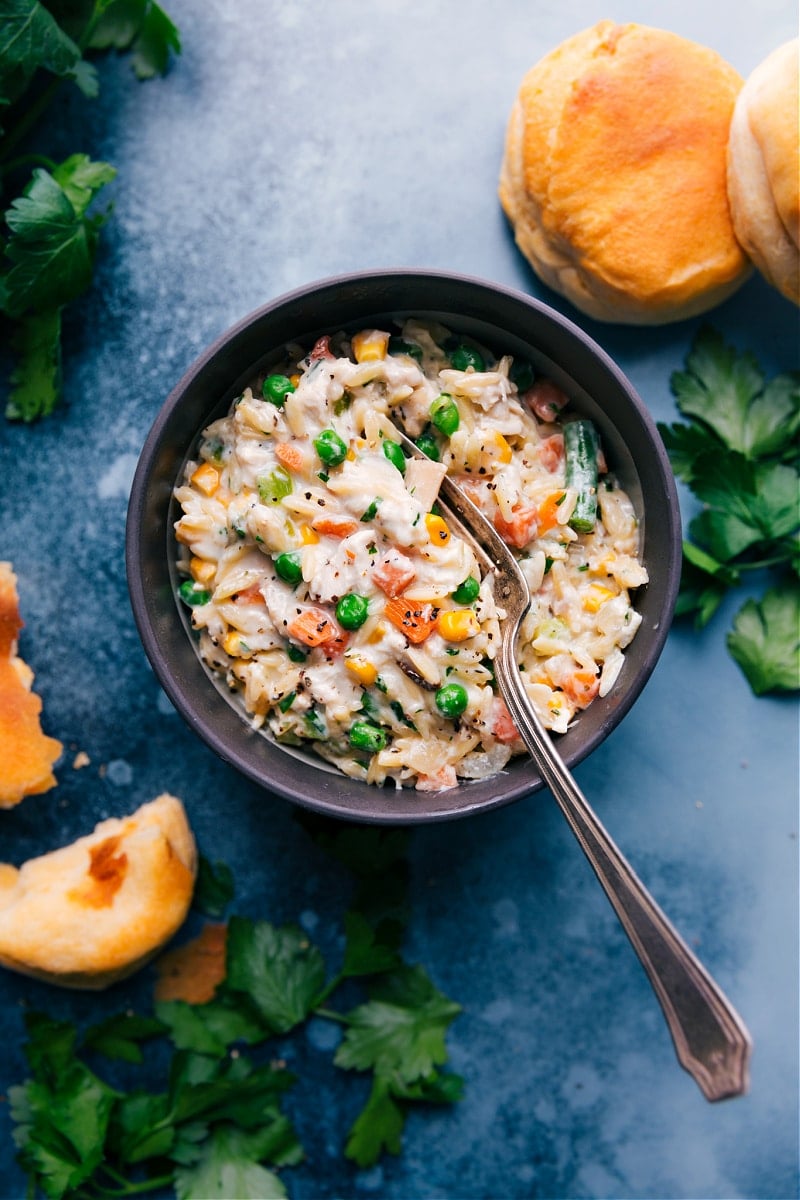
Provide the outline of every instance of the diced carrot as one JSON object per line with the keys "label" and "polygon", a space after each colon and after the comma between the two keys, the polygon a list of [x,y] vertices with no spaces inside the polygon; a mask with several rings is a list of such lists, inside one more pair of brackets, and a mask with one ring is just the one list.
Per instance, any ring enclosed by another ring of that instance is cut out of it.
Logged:
{"label": "diced carrot", "polygon": [[259,583],[254,583],[247,588],[237,593],[234,598],[234,603],[241,604],[265,603],[264,597],[261,592]]}
{"label": "diced carrot", "polygon": [[386,604],[384,610],[386,616],[391,623],[405,635],[410,642],[418,644],[424,641],[434,630],[438,616],[438,608],[429,603],[423,602],[410,603],[399,598],[392,598]]}
{"label": "diced carrot", "polygon": [[569,399],[567,395],[549,379],[540,379],[522,396],[525,402],[540,420],[546,423],[551,423],[557,418],[558,414],[566,405]]}
{"label": "diced carrot", "polygon": [[375,566],[372,573],[372,578],[375,584],[391,599],[398,597],[413,581],[416,576],[416,570],[410,559],[398,552],[394,552],[383,557]]}
{"label": "diced carrot", "polygon": [[538,509],[538,534],[543,534],[557,525],[559,508],[565,497],[565,493],[561,491],[552,494],[545,499]]}
{"label": "diced carrot", "polygon": [[492,715],[493,713],[492,734],[500,744],[510,745],[520,740],[520,734],[516,726],[504,700],[500,696],[496,696],[493,701]]}
{"label": "diced carrot", "polygon": [[534,507],[521,507],[514,510],[509,521],[499,511],[495,514],[494,525],[503,540],[520,549],[524,548],[536,534],[538,523],[538,510]]}
{"label": "diced carrot", "polygon": [[567,681],[562,684],[562,689],[579,709],[586,708],[598,694],[600,686],[600,677],[589,671],[576,671]]}
{"label": "diced carrot", "polygon": [[358,531],[360,524],[344,517],[321,517],[312,519],[312,527],[317,533],[342,538]]}
{"label": "diced carrot", "polygon": [[457,778],[455,767],[451,764],[444,764],[434,775],[420,774],[416,784],[416,790],[425,791],[437,791],[456,786]]}
{"label": "diced carrot", "polygon": [[291,637],[310,647],[323,646],[328,646],[341,641],[343,647],[346,640],[345,635],[331,615],[321,608],[315,606],[311,606],[302,610],[288,625],[288,632]]}
{"label": "diced carrot", "polygon": [[540,441],[538,448],[538,457],[543,467],[550,473],[554,473],[559,470],[564,460],[564,443],[562,434],[555,434]]}
{"label": "diced carrot", "polygon": [[296,444],[288,443],[276,443],[274,448],[276,456],[281,464],[289,470],[295,472],[301,472],[305,465],[303,452]]}

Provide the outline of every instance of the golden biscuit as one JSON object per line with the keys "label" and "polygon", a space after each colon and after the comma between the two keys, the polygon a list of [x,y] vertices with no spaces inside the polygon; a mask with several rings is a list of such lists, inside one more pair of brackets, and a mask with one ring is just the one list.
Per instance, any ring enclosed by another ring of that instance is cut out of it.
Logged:
{"label": "golden biscuit", "polygon": [[34,674],[17,654],[17,639],[23,624],[20,615],[15,575],[9,563],[0,562],[0,808],[9,808],[20,802],[25,796],[44,792],[57,783],[51,768],[64,749],[60,742],[43,734],[40,724],[41,700],[31,689]]}
{"label": "golden biscuit", "polygon": [[195,842],[181,801],[164,793],[126,818],[107,820],[97,825],[93,833],[67,846],[26,862],[19,869],[0,863],[0,963],[12,970],[67,987],[97,990],[127,976],[147,962],[183,923],[191,903],[197,862]]}
{"label": "golden biscuit", "polygon": [[796,304],[800,304],[800,113],[798,78],[798,43],[796,39],[776,49],[749,76],[737,99],[731,124],[728,149],[728,190],[734,228],[741,243],[759,270],[770,283]]}
{"label": "golden biscuit", "polygon": [[499,194],[519,247],[543,281],[596,319],[637,324],[657,324],[689,317],[707,310],[734,292],[749,274],[750,265],[734,235],[727,199],[726,158],[730,118],[743,79],[712,50],[665,31],[640,25],[603,21],[571,38],[543,58],[524,77],[508,125]]}

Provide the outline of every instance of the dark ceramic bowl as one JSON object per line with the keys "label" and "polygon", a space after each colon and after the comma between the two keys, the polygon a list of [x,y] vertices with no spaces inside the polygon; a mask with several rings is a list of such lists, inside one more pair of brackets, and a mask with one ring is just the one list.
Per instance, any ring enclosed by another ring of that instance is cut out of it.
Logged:
{"label": "dark ceramic bowl", "polygon": [[127,532],[127,571],[133,610],[146,653],[163,688],[189,725],[222,759],[265,788],[309,808],[353,821],[403,824],[449,819],[504,805],[544,786],[528,758],[515,759],[501,775],[436,793],[380,788],[344,777],[320,761],[280,748],[254,729],[201,664],[175,593],[173,522],[176,518],[171,493],[195,439],[210,420],[222,415],[259,370],[277,360],[286,342],[310,343],[323,332],[382,326],[398,316],[429,318],[475,338],[494,351],[524,356],[563,387],[600,429],[607,458],[632,499],[643,526],[643,556],[651,580],[634,598],[643,619],[616,684],[606,697],[595,700],[557,744],[566,764],[572,767],[587,756],[615,728],[639,696],[663,648],[674,609],[680,570],[680,517],[673,478],[655,425],[631,384],[597,345],[569,320],[528,297],[481,280],[426,271],[396,270],[347,276],[318,282],[277,299],[241,321],[197,360],[169,396],[145,442],[131,492]]}

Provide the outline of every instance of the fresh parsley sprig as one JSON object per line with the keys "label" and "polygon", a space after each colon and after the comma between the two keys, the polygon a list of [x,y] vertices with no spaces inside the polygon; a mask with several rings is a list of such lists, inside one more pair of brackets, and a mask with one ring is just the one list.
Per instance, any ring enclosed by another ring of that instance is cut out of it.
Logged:
{"label": "fresh parsley sprig", "polygon": [[762,600],[748,599],[737,613],[726,645],[756,694],[800,689],[800,589],[797,578],[800,565],[800,456],[797,439],[800,428],[800,372],[789,372],[767,381],[754,355],[728,346],[717,331],[706,325],[696,335],[683,370],[672,373],[671,388],[685,421],[658,426],[675,472],[701,503],[702,509],[691,519],[683,548],[684,560],[677,615],[692,615],[698,629],[708,624],[726,593],[759,572],[766,578]]}
{"label": "fresh parsley sprig", "polygon": [[[93,161],[87,153],[75,153],[59,164],[39,153],[24,153],[24,146],[63,85],[74,84],[89,101],[99,93],[98,74],[86,55],[96,50],[130,50],[134,72],[142,80],[165,71],[171,53],[181,51],[177,29],[155,0],[76,0],[66,7],[55,0],[5,0],[0,18],[0,193],[5,197],[4,229],[0,235],[0,312],[10,324],[9,342],[15,356],[6,416],[30,422],[51,413],[61,398],[62,310],[90,287],[99,232],[111,210],[89,213],[97,194],[117,176],[109,163]],[[19,193],[8,201],[10,185],[19,186]]]}
{"label": "fresh parsley sprig", "polygon": [[[75,1026],[35,1012],[27,1016],[29,1079],[8,1091],[19,1160],[32,1185],[50,1200],[127,1196],[173,1187],[178,1200],[284,1197],[287,1191],[278,1172],[301,1162],[306,1154],[282,1105],[290,1090],[302,1086],[275,1056],[274,1039],[292,1037],[311,1019],[335,1022],[343,1032],[332,1062],[340,1069],[370,1076],[368,1099],[343,1138],[345,1156],[361,1167],[375,1163],[384,1153],[400,1154],[406,1113],[414,1106],[452,1104],[462,1096],[463,1080],[447,1070],[446,1033],[461,1009],[435,986],[422,966],[405,963],[400,950],[407,906],[405,834],[343,826],[331,832],[317,830],[318,839],[356,874],[352,906],[343,919],[344,949],[338,969],[330,973],[322,953],[301,928],[233,915],[227,921],[225,974],[210,1000],[200,1004],[178,999],[156,1001],[153,1014],[120,1013],[79,1034]],[[233,896],[228,868],[204,860],[195,897],[199,909],[209,904],[215,916]],[[144,1068],[128,1091],[108,1083],[103,1060],[123,1060],[132,1072]],[[164,1064],[161,1087],[151,1088],[153,1069],[142,1050],[151,1041],[170,1052],[150,1056]],[[307,1104],[325,1104],[324,1094],[304,1097]],[[350,1007],[336,1004],[340,993],[349,997]],[[352,1006],[354,985],[364,996]]]}

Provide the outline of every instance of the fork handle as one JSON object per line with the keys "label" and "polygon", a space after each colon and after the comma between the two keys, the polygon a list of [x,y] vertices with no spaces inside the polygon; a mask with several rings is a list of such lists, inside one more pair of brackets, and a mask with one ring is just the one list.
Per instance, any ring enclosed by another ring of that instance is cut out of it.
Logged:
{"label": "fork handle", "polygon": [[747,1089],[751,1041],[747,1029],[729,1001],[662,912],[592,810],[537,717],[517,671],[513,646],[507,643],[502,672],[506,702],[529,751],[544,780],[554,796],[614,908],[648,976],[665,1015],[679,1062],[695,1080],[709,1102],[743,1094]]}

